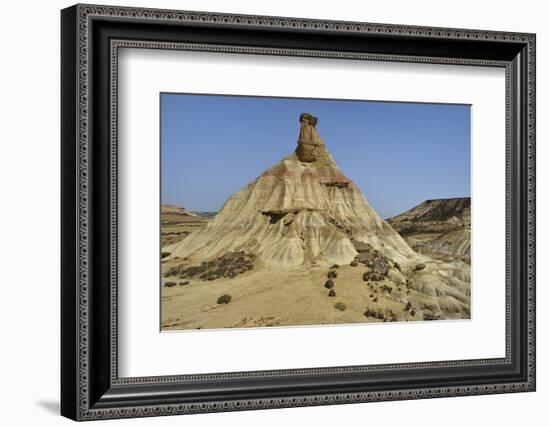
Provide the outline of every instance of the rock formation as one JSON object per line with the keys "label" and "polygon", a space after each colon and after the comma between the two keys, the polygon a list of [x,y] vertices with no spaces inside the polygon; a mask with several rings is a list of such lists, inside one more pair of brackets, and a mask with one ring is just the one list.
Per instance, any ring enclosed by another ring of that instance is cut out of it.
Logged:
{"label": "rock formation", "polygon": [[407,261],[417,256],[398,233],[372,209],[356,184],[343,175],[316,129],[318,118],[304,112],[299,118],[300,126],[298,145],[295,152],[283,159],[228,199],[222,209],[206,227],[189,235],[178,243],[163,249],[171,253],[171,257],[206,259],[220,257],[227,253],[242,251],[253,254],[266,265],[284,268],[290,268],[305,264],[350,264],[358,253],[354,244],[363,243],[368,244],[395,262]]}
{"label": "rock formation", "polygon": [[403,213],[388,220],[392,227],[402,235],[413,249],[438,258],[456,257],[469,262],[470,255],[471,225],[471,201],[469,197],[455,198],[428,200]]}

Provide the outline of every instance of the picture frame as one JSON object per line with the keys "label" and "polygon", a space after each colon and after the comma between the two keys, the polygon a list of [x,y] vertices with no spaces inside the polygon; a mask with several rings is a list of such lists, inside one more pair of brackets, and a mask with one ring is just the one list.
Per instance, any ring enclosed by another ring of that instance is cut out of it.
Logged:
{"label": "picture frame", "polygon": [[[61,94],[62,108],[61,131],[62,254],[61,301],[61,414],[73,420],[86,420],[306,406],[535,391],[535,34],[259,16],[88,5],[78,4],[61,11]],[[119,377],[117,261],[118,253],[117,116],[117,90],[121,76],[117,74],[118,49],[123,48],[208,51],[276,56],[295,55],[302,57],[499,67],[506,71],[506,230],[506,319],[506,357],[498,358],[368,365],[328,365],[322,368],[288,369],[204,374],[137,377]]]}

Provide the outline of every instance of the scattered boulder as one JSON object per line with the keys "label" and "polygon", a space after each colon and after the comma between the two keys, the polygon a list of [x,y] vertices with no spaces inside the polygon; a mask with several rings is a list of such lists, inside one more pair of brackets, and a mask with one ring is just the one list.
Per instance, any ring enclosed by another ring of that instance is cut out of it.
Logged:
{"label": "scattered boulder", "polygon": [[163,275],[166,277],[176,276],[180,273],[181,269],[181,267],[180,266],[176,266],[171,268]]}
{"label": "scattered boulder", "polygon": [[231,299],[232,299],[230,295],[226,294],[225,294],[221,296],[217,299],[217,304],[226,304],[230,303]]}
{"label": "scattered boulder", "polygon": [[179,286],[184,286],[189,284],[191,282],[187,281],[181,281],[183,282],[179,282]]}
{"label": "scattered boulder", "polygon": [[176,282],[170,281],[166,282],[165,283],[165,287],[172,287],[176,286]]}
{"label": "scattered boulder", "polygon": [[350,265],[350,266],[355,267],[359,266],[358,265],[358,261],[357,263],[355,260],[351,262]]}
{"label": "scattered boulder", "polygon": [[363,274],[363,281],[369,282],[372,281],[382,281],[384,278],[384,276],[374,271],[368,271]]}
{"label": "scattered boulder", "polygon": [[413,272],[417,272],[422,270],[425,269],[426,265],[424,263],[420,263],[414,266],[416,267],[413,268]]}
{"label": "scattered boulder", "polygon": [[337,278],[337,272],[333,270],[332,270],[328,272],[327,277],[327,278],[331,279],[329,278]]}
{"label": "scattered boulder", "polygon": [[369,253],[359,253],[359,254],[355,256],[354,261],[358,263],[360,263],[366,266],[371,267],[373,258]]}
{"label": "scattered boulder", "polygon": [[385,284],[382,287],[381,285],[381,290],[384,292],[386,292],[390,294],[392,293],[393,289],[393,288]]}
{"label": "scattered boulder", "polygon": [[163,259],[171,255],[170,254],[169,252],[168,252],[161,252],[161,258]]}
{"label": "scattered boulder", "polygon": [[335,289],[331,289],[328,294],[329,297],[335,297],[336,295],[335,291],[333,290]]}
{"label": "scattered boulder", "polygon": [[380,320],[384,322],[394,322],[398,320],[398,318],[396,314],[390,309],[383,310],[379,309],[373,309],[367,308],[365,312],[364,311],[364,316],[374,318]]}
{"label": "scattered boulder", "polygon": [[334,286],[334,281],[333,283],[332,279],[328,279],[325,283],[325,288],[330,289],[332,289]]}
{"label": "scattered boulder", "polygon": [[364,316],[369,317],[371,317],[377,319],[384,320],[385,318],[384,312],[383,312],[380,310],[370,309],[368,307],[364,313]]}
{"label": "scattered boulder", "polygon": [[338,269],[339,267],[339,265],[335,264],[331,266],[330,269]]}
{"label": "scattered boulder", "polygon": [[345,311],[347,307],[343,302],[336,302],[334,306],[335,308],[341,311]]}
{"label": "scattered boulder", "polygon": [[384,258],[380,257],[378,257],[373,261],[373,265],[374,271],[381,275],[385,276],[388,274],[389,270],[389,266],[387,262]]}

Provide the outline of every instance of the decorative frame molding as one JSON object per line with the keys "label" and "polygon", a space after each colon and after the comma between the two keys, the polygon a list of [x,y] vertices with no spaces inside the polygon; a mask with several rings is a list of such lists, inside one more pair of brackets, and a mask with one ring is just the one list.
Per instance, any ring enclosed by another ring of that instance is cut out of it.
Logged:
{"label": "decorative frame molding", "polygon": [[[62,160],[63,168],[62,199],[62,415],[78,420],[317,405],[527,391],[535,391],[535,36],[531,34],[256,16],[82,5],[77,5],[62,11]],[[117,364],[117,125],[118,49],[122,47],[211,51],[245,54],[308,56],[344,59],[492,66],[506,68],[507,177],[506,248],[506,358],[492,359],[350,367],[136,378],[119,379]],[[441,384],[423,387],[397,386],[393,389],[374,389],[372,383],[362,388],[354,382],[364,374],[393,371],[396,375],[405,370],[435,370],[438,377],[454,368],[469,369],[490,366],[516,371],[516,379],[473,382],[467,385]],[[327,384],[334,375],[350,377],[350,385],[338,391],[318,391],[302,394],[289,388],[286,394],[275,387],[270,397],[253,397],[254,392],[231,395],[193,398],[188,393],[177,398],[168,398],[162,389],[194,385],[206,393],[230,380],[249,380],[264,389],[270,379],[283,378],[296,381],[311,376]],[[370,52],[340,49],[328,50],[314,48],[246,45],[246,29],[258,32],[272,31],[297,38],[310,32],[328,37],[342,34],[374,41]],[[436,51],[437,44],[455,46],[458,53],[477,47],[464,56],[410,55],[387,51],[383,40],[429,46],[421,52]],[[157,32],[170,27],[198,29],[189,42],[178,40],[169,32],[159,35],[159,41],[141,39],[123,27],[128,23],[139,23],[144,31]],[[218,44],[208,40],[197,42],[204,30],[213,27],[235,32],[238,44]],[[99,245],[108,253],[108,265],[97,266]],[[107,173],[108,179],[99,178],[90,158]],[[138,388],[150,397],[135,396]],[[99,235],[97,229],[104,229],[108,233]]]}

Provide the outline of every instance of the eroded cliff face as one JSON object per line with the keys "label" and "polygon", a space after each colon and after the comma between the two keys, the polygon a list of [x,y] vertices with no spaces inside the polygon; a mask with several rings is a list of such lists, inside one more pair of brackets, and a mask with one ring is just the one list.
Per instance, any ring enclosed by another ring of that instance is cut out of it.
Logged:
{"label": "eroded cliff face", "polygon": [[186,257],[214,258],[233,251],[243,251],[254,254],[267,265],[288,268],[306,263],[349,264],[358,253],[351,240],[367,243],[385,255],[398,262],[414,258],[415,254],[401,237],[372,209],[358,187],[343,174],[327,149],[316,128],[317,118],[305,113],[300,116],[300,131],[296,151],[269,169],[248,185],[230,197],[215,218],[207,227],[187,237],[177,245],[169,248],[173,256]]}
{"label": "eroded cliff face", "polygon": [[399,232],[414,249],[430,256],[449,260],[455,258],[470,262],[471,218],[471,200],[468,196],[462,198],[455,198],[428,200],[403,213],[388,220],[392,227]]}

